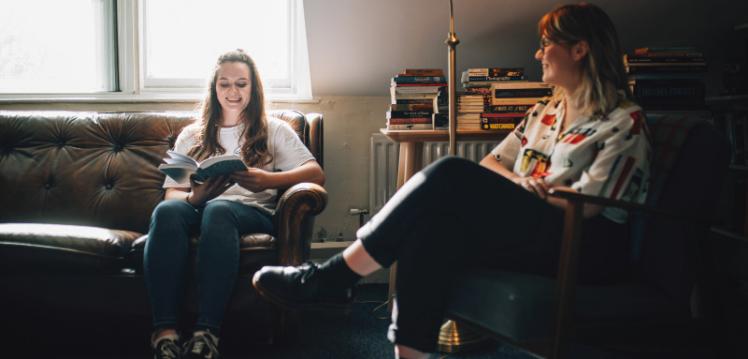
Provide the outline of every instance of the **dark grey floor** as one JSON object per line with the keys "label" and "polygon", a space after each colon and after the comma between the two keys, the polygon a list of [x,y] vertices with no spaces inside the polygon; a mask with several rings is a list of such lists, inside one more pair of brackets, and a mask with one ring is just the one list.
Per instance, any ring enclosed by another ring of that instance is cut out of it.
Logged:
{"label": "dark grey floor", "polygon": [[[352,311],[349,315],[321,312],[298,313],[298,323],[283,342],[272,345],[253,343],[247,339],[247,333],[223,333],[221,345],[222,356],[226,359],[252,358],[304,359],[343,358],[393,358],[393,347],[386,337],[389,320],[386,306],[380,306],[386,297],[386,285],[360,285]],[[4,325],[0,343],[5,348],[14,348],[12,358],[105,358],[128,359],[151,357],[148,341],[148,328],[141,319],[137,324],[107,321],[105,325],[99,326],[83,323],[71,326],[66,322],[67,329],[51,329],[52,325],[16,331]],[[526,359],[531,357],[515,349],[488,342],[483,347],[471,353],[443,356],[452,359],[480,359],[489,358]]]}

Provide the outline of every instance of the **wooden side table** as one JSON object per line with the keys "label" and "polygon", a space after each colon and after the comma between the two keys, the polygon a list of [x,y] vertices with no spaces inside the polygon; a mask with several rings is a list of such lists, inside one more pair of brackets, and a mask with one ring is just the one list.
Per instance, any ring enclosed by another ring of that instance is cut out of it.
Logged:
{"label": "wooden side table", "polygon": [[[380,132],[392,140],[399,143],[399,150],[397,184],[398,189],[410,178],[421,169],[422,165],[423,142],[448,142],[448,130],[394,130],[380,129]],[[483,343],[486,337],[466,329],[458,323],[448,319],[441,327],[438,346],[440,352],[453,353],[466,350]],[[474,140],[496,140],[497,144],[507,134],[512,130],[476,130],[472,131],[457,131],[457,141]],[[397,263],[393,263],[390,268],[388,292],[389,309],[392,310],[392,305],[395,294]]]}

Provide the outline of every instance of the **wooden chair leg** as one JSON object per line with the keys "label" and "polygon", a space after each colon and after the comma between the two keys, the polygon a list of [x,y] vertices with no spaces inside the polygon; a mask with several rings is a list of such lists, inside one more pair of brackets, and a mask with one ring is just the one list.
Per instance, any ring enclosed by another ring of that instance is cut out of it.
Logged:
{"label": "wooden chair leg", "polygon": [[567,199],[567,205],[565,209],[564,228],[557,283],[557,313],[553,339],[553,346],[549,358],[556,359],[563,358],[568,352],[568,340],[572,326],[572,316],[577,275],[577,260],[581,238],[583,215],[583,203]]}

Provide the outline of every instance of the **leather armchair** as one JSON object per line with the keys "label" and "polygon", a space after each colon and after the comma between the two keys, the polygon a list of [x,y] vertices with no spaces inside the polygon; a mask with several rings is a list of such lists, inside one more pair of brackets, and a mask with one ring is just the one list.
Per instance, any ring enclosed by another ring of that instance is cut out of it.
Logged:
{"label": "leather armchair", "polygon": [[[145,235],[152,210],[163,197],[163,176],[157,167],[181,130],[194,121],[193,113],[183,112],[138,113],[54,112],[0,111],[0,197],[0,308],[15,308],[4,317],[24,321],[31,315],[80,318],[102,316],[135,316],[147,320],[150,315],[141,272]],[[279,200],[273,221],[277,228],[277,238],[264,234],[248,234],[241,239],[240,272],[228,311],[238,315],[227,315],[227,324],[233,318],[254,323],[274,323],[278,318],[272,314],[272,308],[257,296],[250,284],[252,274],[263,265],[279,264],[296,265],[309,257],[314,217],[326,207],[327,192],[317,184],[301,183],[279,193]],[[268,113],[289,123],[319,162],[323,164],[323,118],[321,114],[305,114],[290,110],[277,110]],[[190,311],[195,302],[188,298],[185,310]],[[187,298],[195,294],[193,287]]]}
{"label": "leather armchair", "polygon": [[[712,216],[715,212],[729,157],[726,142],[711,124],[701,119],[684,116],[666,116],[648,115],[654,154],[651,181],[647,204],[642,205],[568,192],[556,192],[551,194],[567,200],[566,217],[557,279],[518,273],[491,271],[470,273],[458,280],[447,316],[502,341],[523,347],[540,355],[552,358],[569,357],[569,344],[571,340],[589,345],[625,350],[666,351],[661,357],[671,357],[676,352],[688,353],[691,349],[687,339],[695,334],[704,334],[704,319],[698,319],[694,293],[709,294],[698,290],[708,286],[709,279],[704,275],[698,248],[707,240]],[[607,285],[576,285],[576,278],[580,243],[582,220],[582,206],[586,203],[625,208],[631,213],[632,253],[631,276],[628,280]]]}

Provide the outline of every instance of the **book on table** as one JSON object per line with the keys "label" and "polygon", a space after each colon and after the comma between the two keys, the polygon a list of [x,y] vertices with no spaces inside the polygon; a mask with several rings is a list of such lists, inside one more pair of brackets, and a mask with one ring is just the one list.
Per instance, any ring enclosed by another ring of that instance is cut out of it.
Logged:
{"label": "book on table", "polygon": [[159,170],[174,180],[179,183],[185,183],[191,178],[196,182],[203,182],[211,177],[231,174],[238,171],[243,171],[248,168],[238,155],[223,155],[212,157],[200,162],[189,156],[172,151],[167,151],[168,157],[164,158],[164,164],[159,165]]}

